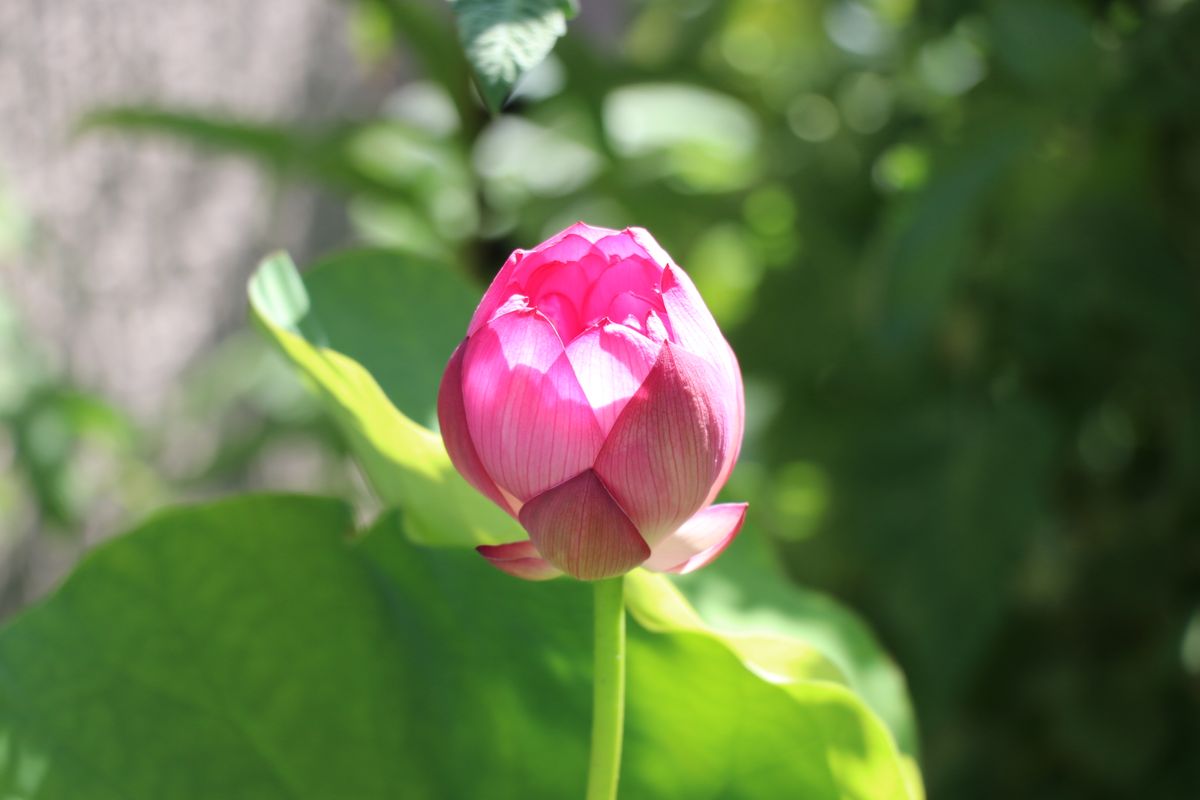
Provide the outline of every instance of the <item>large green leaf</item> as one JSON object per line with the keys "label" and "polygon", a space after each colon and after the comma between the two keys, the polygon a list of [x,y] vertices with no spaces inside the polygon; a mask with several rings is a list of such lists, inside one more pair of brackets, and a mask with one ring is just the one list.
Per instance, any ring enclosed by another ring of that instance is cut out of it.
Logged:
{"label": "large green leaf", "polygon": [[[509,578],[470,552],[415,548],[392,514],[365,536],[354,538],[350,508],[332,500],[264,495],[168,512],[92,554],[57,594],[0,632],[0,796],[140,800],[183,798],[557,798],[579,796],[584,782],[590,695],[590,587],[571,581],[532,584]],[[701,632],[653,633],[636,624],[630,627],[628,707],[623,798],[907,798],[903,768],[888,732],[853,694],[836,684],[810,680],[779,687],[749,671],[723,642]]]}
{"label": "large green leaf", "polygon": [[[520,526],[467,484],[452,466],[439,435],[415,420],[432,420],[438,379],[455,345],[464,334],[475,296],[462,280],[441,266],[405,254],[382,251],[362,251],[336,256],[316,266],[302,279],[287,255],[279,254],[265,260],[250,283],[251,310],[269,337],[312,384],[347,437],[366,474],[385,503],[404,507],[411,536],[422,543],[463,545],[524,539]],[[374,375],[387,382],[386,393]]]}
{"label": "large green leaf", "polygon": [[482,96],[493,111],[499,110],[521,76],[544,60],[552,50],[556,41],[566,33],[566,21],[574,12],[574,4],[565,0],[453,0],[458,22],[460,37],[468,59],[475,71]]}
{"label": "large green leaf", "polygon": [[901,751],[915,757],[918,749],[917,725],[903,674],[860,617],[827,596],[787,581],[761,532],[749,524],[739,537],[717,560],[703,570],[674,579],[677,586],[699,614],[713,629],[739,636],[773,636],[785,641],[803,642],[815,648],[835,665],[848,685],[858,692],[894,733]]}

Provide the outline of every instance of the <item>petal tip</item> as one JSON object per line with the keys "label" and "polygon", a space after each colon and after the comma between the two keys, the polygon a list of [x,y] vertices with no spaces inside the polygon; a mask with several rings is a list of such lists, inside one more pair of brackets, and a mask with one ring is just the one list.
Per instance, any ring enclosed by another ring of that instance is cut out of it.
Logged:
{"label": "petal tip", "polygon": [[563,573],[540,556],[530,541],[526,540],[498,545],[479,545],[475,550],[494,566],[504,572],[515,577],[531,581],[542,581],[560,577]]}

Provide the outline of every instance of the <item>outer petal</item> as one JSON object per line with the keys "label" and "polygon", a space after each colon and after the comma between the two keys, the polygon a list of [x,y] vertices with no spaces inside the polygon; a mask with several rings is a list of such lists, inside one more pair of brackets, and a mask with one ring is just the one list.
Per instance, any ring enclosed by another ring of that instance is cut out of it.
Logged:
{"label": "outer petal", "polygon": [[726,408],[731,417],[727,430],[725,461],[705,503],[712,503],[729,478],[736,464],[743,441],[745,420],[744,384],[736,359],[731,350],[730,356],[734,358],[734,372],[733,403],[726,402]]}
{"label": "outer petal", "polygon": [[603,441],[600,429],[554,328],[544,315],[532,310],[517,310],[488,322],[466,344],[462,374],[464,410],[471,436],[482,465],[498,486],[524,502],[592,465]]}
{"label": "outer petal", "polygon": [[526,580],[537,581],[547,580],[561,576],[562,572],[551,565],[540,556],[530,541],[525,540],[501,545],[481,545],[475,549],[496,567],[509,574]]}
{"label": "outer petal", "polygon": [[647,541],[654,546],[702,507],[724,463],[728,423],[719,399],[713,395],[721,389],[712,367],[672,344],[664,343],[654,368],[616,421],[596,461],[596,471]]}
{"label": "outer petal", "polygon": [[484,467],[471,438],[462,396],[462,366],[467,340],[463,340],[453,353],[443,376],[438,395],[438,416],[443,440],[452,463],[470,484],[512,515],[516,514],[514,507],[508,502]]}
{"label": "outer petal", "polygon": [[658,544],[644,566],[649,569],[662,572],[688,573],[708,564],[720,554],[736,536],[743,524],[748,506],[747,502],[709,506],[688,520],[676,531]]}
{"label": "outer petal", "polygon": [[720,474],[707,501],[711,502],[732,471],[741,447],[744,430],[744,390],[739,366],[736,358],[695,286],[683,270],[673,265],[666,268],[663,274],[662,295],[671,327],[672,339],[685,349],[717,367],[721,386],[715,394],[721,401],[722,413],[730,422],[726,429],[727,439],[725,445],[726,459]]}
{"label": "outer petal", "polygon": [[645,561],[650,556],[650,549],[633,524],[592,470],[588,470],[531,500],[522,507],[519,517],[538,552],[554,566],[575,577],[585,580],[595,580],[621,575]]}
{"label": "outer petal", "polygon": [[570,343],[566,352],[599,424],[602,434],[607,435],[621,412],[644,381],[655,363],[662,345],[653,341],[623,325],[610,322],[590,328]]}

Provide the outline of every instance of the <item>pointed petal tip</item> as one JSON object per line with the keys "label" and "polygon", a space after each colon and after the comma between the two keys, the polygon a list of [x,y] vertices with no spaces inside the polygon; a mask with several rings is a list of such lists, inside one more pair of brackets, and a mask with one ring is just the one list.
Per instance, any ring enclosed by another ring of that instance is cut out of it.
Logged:
{"label": "pointed petal tip", "polygon": [[529,540],[497,545],[480,545],[475,550],[497,568],[515,577],[531,581],[542,581],[560,577],[563,573],[542,558]]}
{"label": "pointed petal tip", "polygon": [[749,505],[744,502],[710,506],[699,512],[686,522],[673,534],[659,544],[644,566],[649,570],[679,574],[687,574],[707,565],[723,552],[736,537],[742,528]]}

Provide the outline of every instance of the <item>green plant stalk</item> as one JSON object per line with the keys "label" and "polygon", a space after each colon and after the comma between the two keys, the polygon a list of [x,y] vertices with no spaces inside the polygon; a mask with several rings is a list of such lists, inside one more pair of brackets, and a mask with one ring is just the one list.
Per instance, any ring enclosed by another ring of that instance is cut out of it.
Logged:
{"label": "green plant stalk", "polygon": [[623,591],[624,577],[595,582],[594,626],[595,630],[594,653],[593,719],[587,800],[616,800],[619,780],[624,718],[625,684],[626,620]]}

